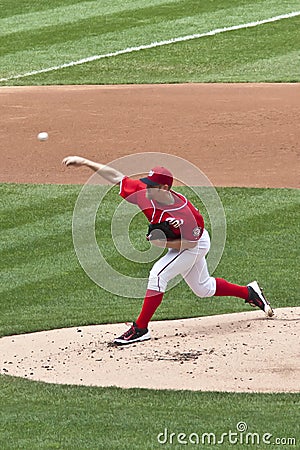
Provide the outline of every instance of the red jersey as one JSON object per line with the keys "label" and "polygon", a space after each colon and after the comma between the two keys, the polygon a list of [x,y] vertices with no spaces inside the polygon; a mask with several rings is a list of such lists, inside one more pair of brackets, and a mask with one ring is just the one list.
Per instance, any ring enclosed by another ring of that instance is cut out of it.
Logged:
{"label": "red jersey", "polygon": [[145,215],[150,223],[155,224],[166,221],[166,219],[172,218],[180,221],[181,224],[179,228],[172,227],[172,229],[178,236],[190,241],[198,241],[202,234],[204,227],[204,220],[198,209],[181,194],[172,190],[170,190],[174,200],[174,204],[170,205],[164,205],[146,197],[146,185],[138,180],[134,180],[125,176],[120,184],[120,195],[129,202],[137,205]]}

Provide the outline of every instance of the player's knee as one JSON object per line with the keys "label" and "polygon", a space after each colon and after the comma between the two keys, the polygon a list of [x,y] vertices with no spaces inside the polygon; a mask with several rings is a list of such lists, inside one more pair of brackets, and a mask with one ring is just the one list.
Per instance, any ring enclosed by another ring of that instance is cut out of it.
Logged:
{"label": "player's knee", "polygon": [[193,291],[197,296],[202,298],[215,296],[214,295],[216,290],[216,285],[214,277],[210,277],[203,281],[198,283],[197,286],[193,286],[192,289]]}
{"label": "player's knee", "polygon": [[153,290],[160,292],[165,292],[165,291],[167,287],[168,281],[165,277],[158,274],[155,270],[151,270],[149,276],[148,280],[148,284],[147,288]]}

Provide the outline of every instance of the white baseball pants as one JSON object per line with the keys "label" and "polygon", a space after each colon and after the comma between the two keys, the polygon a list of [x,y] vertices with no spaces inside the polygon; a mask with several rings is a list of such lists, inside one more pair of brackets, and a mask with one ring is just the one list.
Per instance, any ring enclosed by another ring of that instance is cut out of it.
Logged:
{"label": "white baseball pants", "polygon": [[180,274],[196,295],[200,297],[210,297],[214,295],[216,291],[216,282],[215,278],[209,275],[206,259],[206,256],[210,248],[210,238],[208,233],[205,229],[195,248],[180,251],[173,249],[169,249],[167,254],[156,262],[150,272],[148,283],[148,289],[160,292],[165,292],[168,282],[176,276]]}

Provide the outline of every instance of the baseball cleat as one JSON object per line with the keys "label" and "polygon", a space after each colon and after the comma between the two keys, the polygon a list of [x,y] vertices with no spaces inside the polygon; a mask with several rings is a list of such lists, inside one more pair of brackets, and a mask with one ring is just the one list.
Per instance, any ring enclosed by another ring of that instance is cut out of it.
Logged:
{"label": "baseball cleat", "polygon": [[134,322],[130,329],[128,330],[122,335],[114,340],[114,343],[118,345],[127,345],[132,343],[139,342],[151,339],[151,335],[148,329],[146,328],[138,328],[135,322]]}
{"label": "baseball cleat", "polygon": [[249,293],[249,298],[245,302],[250,304],[251,306],[256,307],[256,306],[260,308],[260,309],[264,311],[267,317],[271,317],[275,314],[269,303],[265,297],[262,291],[256,280],[247,285]]}

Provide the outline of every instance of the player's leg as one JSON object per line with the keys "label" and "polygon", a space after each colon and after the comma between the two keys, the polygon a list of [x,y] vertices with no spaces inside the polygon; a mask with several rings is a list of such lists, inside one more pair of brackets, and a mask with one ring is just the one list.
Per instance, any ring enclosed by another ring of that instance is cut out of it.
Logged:
{"label": "player's leg", "polygon": [[[237,297],[243,299],[252,306],[257,306],[265,312],[266,316],[272,317],[274,313],[269,303],[265,297],[261,289],[256,281],[250,283],[246,286],[243,286],[231,283],[224,279],[211,277],[208,271],[205,255],[200,252],[199,257],[191,270],[184,275],[184,279],[196,295],[200,297],[223,296],[228,296]],[[210,239],[208,233],[205,232],[199,243],[200,248],[209,248],[210,244]]]}
{"label": "player's leg", "polygon": [[114,340],[117,345],[123,345],[146,340],[151,338],[148,328],[148,324],[162,301],[164,293],[170,280],[180,274],[182,275],[195,294],[201,297],[207,297],[215,295],[216,289],[216,279],[209,276],[205,257],[209,250],[210,246],[210,240],[208,232],[205,230],[196,248],[180,251],[175,250],[171,250],[156,262],[150,272],[147,289],[140,314],[129,330],[119,337]]}
{"label": "player's leg", "polygon": [[167,287],[168,282],[176,276],[185,272],[192,266],[195,260],[195,256],[186,250],[179,252],[176,250],[169,250],[168,253],[158,260],[150,271],[147,290],[139,316],[130,329],[121,336],[113,341],[117,344],[120,345],[128,344],[145,340],[150,339],[150,334],[148,328],[148,324],[162,301],[164,293]]}
{"label": "player's leg", "polygon": [[264,311],[267,317],[272,317],[274,313],[269,303],[265,297],[260,287],[256,281],[250,283],[246,286],[242,286],[228,282],[229,281],[219,278],[214,278],[209,275],[205,258],[203,258],[202,261],[198,261],[196,265],[192,269],[184,278],[187,283],[196,295],[203,298],[212,296],[221,297],[226,296],[237,297],[243,299],[252,306],[257,307]]}
{"label": "player's leg", "polygon": [[[209,250],[210,242],[208,233],[205,230],[205,237],[201,239],[197,247],[192,249],[187,249],[180,252],[176,250],[169,250],[168,253],[156,262],[150,272],[149,277],[146,295],[143,304],[141,312],[136,322],[137,326],[143,328],[147,328],[148,324],[156,310],[159,306],[163,298],[164,293],[170,280],[179,275],[183,276],[188,273],[196,267],[199,268],[199,261],[206,271],[205,279],[209,279],[211,285],[208,292],[205,296],[214,295],[215,289],[215,279],[209,276],[206,264],[205,256]],[[207,281],[205,286],[207,287],[208,281]],[[193,275],[191,278],[195,278]]]}
{"label": "player's leg", "polygon": [[192,249],[193,252],[197,251],[197,257],[193,266],[187,271],[183,273],[184,279],[189,286],[197,296],[202,297],[210,297],[215,295],[216,289],[216,279],[210,276],[208,269],[206,260],[206,256],[210,248],[210,238],[208,233],[205,229],[199,241],[196,249]]}
{"label": "player's leg", "polygon": [[205,257],[202,257],[188,273],[183,276],[186,282],[196,295],[203,298],[207,297],[218,296],[233,296],[248,300],[249,294],[247,286],[242,286],[235,284],[229,282],[223,279],[213,277],[209,275],[207,264]]}
{"label": "player's leg", "polygon": [[157,309],[161,303],[169,281],[192,266],[195,256],[191,256],[188,251],[184,250],[180,252],[176,250],[169,250],[168,253],[158,260],[154,265],[150,272],[149,276],[147,289],[143,304],[142,309],[136,323],[140,328],[147,328],[149,322]]}
{"label": "player's leg", "polygon": [[205,229],[202,236],[199,241],[197,249],[191,251],[197,251],[197,258],[194,264],[190,270],[183,274],[185,280],[190,287],[197,296],[205,298],[205,297],[218,296],[236,296],[246,300],[248,297],[248,289],[244,286],[240,286],[230,283],[225,280],[210,276],[207,265],[206,256],[210,248],[210,238],[208,233]]}

